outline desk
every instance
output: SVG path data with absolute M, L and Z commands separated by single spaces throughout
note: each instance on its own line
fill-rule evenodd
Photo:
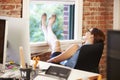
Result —
M 88 80 L 88 78 L 96 76 L 99 76 L 99 74 L 85 71 L 74 69 L 60 65 L 55 64 L 51 63 L 43 62 L 44 61 L 39 61 L 38 67 L 41 69 L 47 69 L 51 66 L 56 66 L 60 67 L 67 68 L 71 69 L 71 72 L 68 78 L 68 80 L 80 80 L 80 79 L 84 80 Z M 42 80 L 41 78 L 43 74 L 42 75 L 38 75 L 34 80 L 40 80 L 38 79 Z M 53 80 L 53 78 L 49 79 L 51 78 L 47 79 L 43 79 L 44 80 Z M 5 75 L 6 73 L 2 75 L 1 76 L 1 77 Z M 20 70 L 16 71 L 16 73 L 20 72 L 18 71 Z M 31 63 L 34 63 L 32 61 L 31 61 Z M 15 73 L 15 72 L 14 71 L 14 73 Z M 56 78 L 56 80 L 57 80 L 57 79 Z M 32 64 L 31 64 L 31 65 L 32 65 Z
M 53 66 L 57 66 L 71 69 L 71 72 L 68 78 L 68 80 L 80 80 L 80 79 L 84 80 L 88 80 L 88 78 L 93 78 L 91 77 L 98 76 L 99 76 L 99 74 L 85 71 L 74 69 L 60 65 L 55 64 L 51 63 L 44 62 L 40 61 L 39 64 L 39 68 L 42 69 L 48 69 L 48 67 L 52 65 Z M 38 80 L 39 77 L 40 79 L 40 75 L 39 75 L 33 80 Z M 49 78 L 49 80 L 50 80 L 50 79 Z M 92 80 L 93 79 L 91 79 L 91 80 Z

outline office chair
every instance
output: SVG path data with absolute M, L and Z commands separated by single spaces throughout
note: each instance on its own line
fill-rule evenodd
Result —
M 97 44 L 89 45 L 84 45 L 78 50 L 80 50 L 79 53 L 81 54 L 79 54 L 77 62 L 74 68 L 76 69 L 88 71 L 92 72 L 99 73 L 99 62 L 103 52 L 104 44 L 105 43 L 95 43 Z

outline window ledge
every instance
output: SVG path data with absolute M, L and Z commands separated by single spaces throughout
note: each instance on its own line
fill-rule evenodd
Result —
M 40 53 L 41 54 L 45 53 L 50 52 L 49 46 L 48 46 L 47 42 L 37 42 L 35 43 L 30 43 L 30 46 L 31 54 Z M 81 40 L 60 40 L 61 44 L 61 49 L 64 50 L 69 46 L 72 44 L 81 44 Z

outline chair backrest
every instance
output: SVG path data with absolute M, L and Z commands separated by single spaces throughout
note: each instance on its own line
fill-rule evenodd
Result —
M 80 50 L 79 53 L 81 54 L 79 54 L 77 62 L 74 68 L 76 69 L 88 71 L 92 72 L 99 73 L 99 68 L 98 70 L 99 64 L 99 62 L 103 52 L 104 44 L 105 43 L 95 43 L 97 44 L 89 45 L 84 45 L 78 50 Z

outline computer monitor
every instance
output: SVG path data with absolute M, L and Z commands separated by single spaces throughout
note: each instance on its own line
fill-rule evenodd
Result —
M 120 66 L 120 31 L 114 30 L 108 30 L 107 35 L 107 80 L 116 80 L 120 79 L 120 68 L 119 70 Z
M 25 59 L 25 62 L 29 64 L 30 64 L 31 57 L 30 52 L 29 37 L 29 0 L 22 0 L 22 8 L 21 13 L 22 17 L 18 18 L 17 17 L 19 16 L 15 15 L 14 17 L 10 16 L 12 17 L 4 16 L 0 16 L 0 19 L 6 19 L 8 22 L 8 33 L 7 40 L 8 46 L 6 54 L 7 59 L 6 57 L 6 59 L 7 61 L 12 60 L 16 63 L 19 64 L 20 64 L 20 60 L 19 47 L 21 46 L 23 47 L 23 51 Z
M 23 47 L 23 52 L 25 60 L 26 63 L 30 64 L 31 56 L 30 51 L 29 36 L 29 27 L 27 21 L 23 18 L 9 18 L 8 21 L 9 21 L 8 28 L 8 34 L 7 41 L 8 39 L 7 43 L 8 41 L 7 56 L 7 61 L 13 61 L 18 64 L 20 64 L 20 58 L 19 47 Z
M 6 47 L 7 43 L 6 45 L 7 41 L 7 21 L 4 19 L 0 19 L 0 71 L 5 69 L 5 65 L 6 57 Z

